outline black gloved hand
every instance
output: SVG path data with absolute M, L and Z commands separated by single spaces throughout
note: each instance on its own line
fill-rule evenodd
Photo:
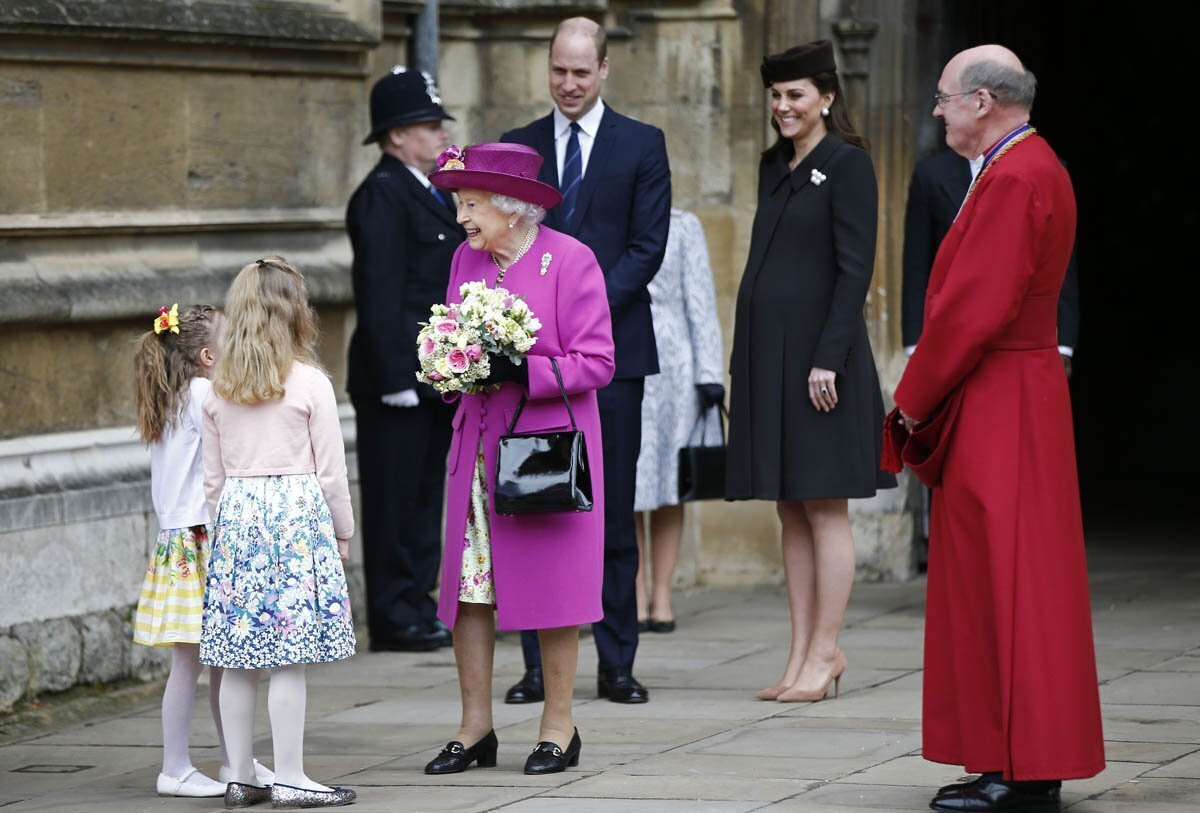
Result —
M 490 374 L 485 378 L 475 383 L 479 385 L 496 385 L 505 382 L 513 382 L 525 386 L 528 382 L 528 362 L 524 360 L 521 365 L 514 364 L 507 355 L 493 355 L 490 359 Z
M 700 403 L 701 411 L 706 410 L 724 402 L 725 392 L 723 385 L 719 384 L 697 384 L 696 388 Z

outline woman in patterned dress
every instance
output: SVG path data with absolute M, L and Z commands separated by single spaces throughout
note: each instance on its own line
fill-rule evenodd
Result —
M 469 147 L 458 161 L 442 159 L 429 180 L 441 189 L 458 192 L 458 218 L 469 238 L 454 255 L 446 302 L 458 303 L 462 284 L 481 281 L 522 296 L 542 325 L 524 364 L 517 366 L 499 356 L 492 358 L 488 390 L 462 396 L 454 417 L 448 469 L 445 545 L 438 617 L 452 629 L 463 705 L 461 725 L 455 739 L 425 768 L 431 774 L 458 772 L 475 762 L 484 767 L 494 766 L 498 744 L 492 724 L 492 666 L 496 628 L 539 631 L 546 693 L 537 746 L 525 763 L 525 773 L 553 773 L 578 763 L 581 743 L 571 712 L 578 656 L 578 625 L 600 620 L 603 561 L 603 464 L 596 390 L 610 382 L 614 368 L 611 323 L 603 275 L 591 250 L 573 238 L 539 225 L 545 210 L 561 201 L 558 190 L 536 180 L 542 159 L 536 151 L 517 144 L 485 144 Z M 511 516 L 497 514 L 491 504 L 499 439 L 510 432 L 533 433 L 570 429 L 572 422 L 551 361 L 557 364 L 576 425 L 584 433 L 593 492 L 592 511 Z M 515 424 L 512 418 L 521 400 L 528 399 Z
M 308 778 L 303 768 L 303 732 L 306 695 L 304 664 L 348 658 L 355 652 L 355 640 L 343 567 L 354 525 L 340 423 L 332 385 L 315 358 L 317 331 L 301 273 L 280 257 L 269 257 L 243 267 L 228 293 L 225 351 L 217 370 L 212 395 L 203 406 L 205 490 L 216 524 L 206 587 L 200 661 L 226 669 L 220 701 L 232 776 L 225 795 L 226 808 L 270 800 L 276 806 L 344 805 L 356 797 L 353 790 L 327 787 Z M 270 674 L 269 705 L 275 761 L 275 783 L 267 789 L 256 778 L 251 754 L 259 669 Z

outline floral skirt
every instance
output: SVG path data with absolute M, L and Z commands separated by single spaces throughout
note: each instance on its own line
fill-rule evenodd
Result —
M 200 642 L 205 578 L 209 557 L 209 534 L 206 526 L 198 525 L 189 528 L 167 529 L 160 530 L 146 571 L 134 620 L 133 642 L 153 646 L 171 646 L 178 642 L 195 644 Z
M 495 599 L 492 571 L 489 520 L 489 504 L 484 453 L 481 445 L 478 450 L 472 480 L 465 532 L 465 541 L 462 559 L 458 598 L 461 602 L 494 605 Z
M 258 669 L 337 660 L 354 655 L 355 640 L 346 581 L 334 535 L 332 517 L 315 474 L 230 477 L 225 482 L 215 524 L 211 558 L 206 581 L 200 654 L 201 663 L 228 668 Z

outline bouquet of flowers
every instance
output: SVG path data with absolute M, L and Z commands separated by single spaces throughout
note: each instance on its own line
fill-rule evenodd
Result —
M 482 281 L 464 283 L 459 290 L 462 302 L 451 305 L 432 305 L 430 321 L 423 323 L 417 338 L 417 350 L 421 368 L 416 376 L 419 381 L 432 385 L 438 393 L 475 392 L 478 388 L 476 382 L 485 379 L 491 372 L 490 355 L 505 355 L 517 366 L 536 342 L 535 334 L 542 326 L 522 298 L 501 287 L 490 288 Z

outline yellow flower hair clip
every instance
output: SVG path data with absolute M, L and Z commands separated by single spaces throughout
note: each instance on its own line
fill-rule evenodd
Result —
M 179 335 L 178 303 L 174 303 L 169 310 L 166 306 L 161 307 L 158 315 L 154 321 L 154 331 L 157 335 L 165 331 L 169 331 Z

